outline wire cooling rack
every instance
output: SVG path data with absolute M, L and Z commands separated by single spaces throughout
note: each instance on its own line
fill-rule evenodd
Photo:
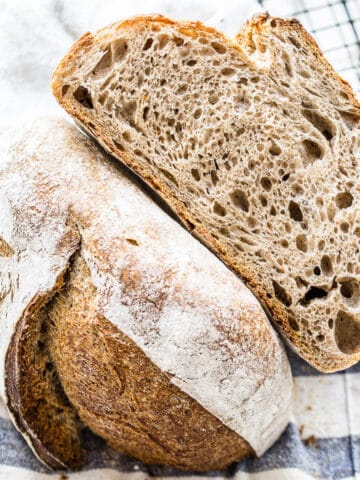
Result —
M 258 0 L 259 5 L 271 14 L 286 17 L 295 17 L 301 21 L 305 28 L 313 34 L 326 57 L 340 75 L 351 84 L 354 89 L 360 97 L 360 0 Z

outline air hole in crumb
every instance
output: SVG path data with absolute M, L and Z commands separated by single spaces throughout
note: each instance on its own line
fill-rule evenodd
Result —
M 108 47 L 105 51 L 101 58 L 93 69 L 93 74 L 98 74 L 103 72 L 104 71 L 109 69 L 109 68 L 112 64 L 112 57 L 110 49 L 110 47 Z
M 360 289 L 359 282 L 352 278 L 345 279 L 339 280 L 340 288 L 340 292 L 343 297 L 345 302 L 351 307 L 357 307 L 359 303 L 360 297 Z
M 193 60 L 189 60 L 187 63 L 187 65 L 192 67 L 192 66 L 196 65 L 197 61 L 198 60 L 191 59 Z
M 187 84 L 183 84 L 179 86 L 175 93 L 178 95 L 182 95 L 183 94 L 187 91 L 188 86 Z
M 54 366 L 53 363 L 48 361 L 48 362 L 45 363 L 45 368 L 48 372 L 52 372 L 54 370 Z
M 283 174 L 282 181 L 287 181 L 289 179 L 290 175 L 290 173 L 288 173 L 284 175 Z
M 321 274 L 321 271 L 319 267 L 317 265 L 314 269 L 314 274 L 318 276 L 322 275 Z
M 214 94 L 210 95 L 208 100 L 210 104 L 211 104 L 213 105 L 217 103 L 219 99 L 218 95 Z
M 349 223 L 345 222 L 342 222 L 340 225 L 341 232 L 342 230 L 344 233 L 348 233 L 349 229 Z
M 302 143 L 304 147 L 306 155 L 305 161 L 304 164 L 305 167 L 312 163 L 317 159 L 318 159 L 322 158 L 323 152 L 321 148 L 318 143 L 308 139 L 305 139 Z
M 215 170 L 212 170 L 211 173 L 211 180 L 214 186 L 216 186 L 219 180 L 219 179 Z
M 305 70 L 299 70 L 298 72 L 301 77 L 302 75 L 302 77 L 307 79 L 310 78 L 310 73 Z
M 177 47 L 178 45 L 178 47 L 183 45 L 184 43 L 184 39 L 180 37 L 174 37 L 173 40 L 176 45 Z
M 214 213 L 222 217 L 224 217 L 226 214 L 227 213 L 225 208 L 217 202 L 215 202 L 213 209 Z
M 149 111 L 149 107 L 147 105 L 145 108 L 144 106 L 143 115 L 143 120 L 146 122 L 148 118 Z
M 269 153 L 272 155 L 276 156 L 280 155 L 281 151 L 281 149 L 276 143 L 272 142 L 272 145 L 270 146 Z
M 99 96 L 98 100 L 101 105 L 104 105 L 108 97 L 108 93 L 109 92 L 105 91 Z
M 288 210 L 289 210 L 290 218 L 291 218 L 296 221 L 301 222 L 303 219 L 303 215 L 299 205 L 295 202 L 291 200 L 289 203 Z
M 268 203 L 266 197 L 265 197 L 262 195 L 260 195 L 259 198 L 260 201 L 262 206 L 265 207 L 266 207 Z
M 357 354 L 360 350 L 360 323 L 357 318 L 350 314 L 340 309 L 336 317 L 335 326 L 335 340 L 339 349 L 346 354 Z
M 271 214 L 269 215 L 276 216 L 277 213 L 275 207 L 272 205 L 269 212 Z
M 353 201 L 353 197 L 351 193 L 349 192 L 342 192 L 338 194 L 337 194 L 335 198 L 335 201 L 337 208 L 342 209 L 348 208 L 352 205 Z
M 135 100 L 127 102 L 123 101 L 122 105 L 117 105 L 116 107 L 115 114 L 117 118 L 121 118 L 127 122 L 130 126 L 136 129 L 140 128 L 136 124 L 135 126 L 134 118 L 137 107 L 137 104 Z
M 343 282 L 341 285 L 340 291 L 343 296 L 347 298 L 351 298 L 353 295 L 354 290 L 353 286 L 351 282 Z
M 90 109 L 94 108 L 93 107 L 93 104 L 90 92 L 89 93 L 88 89 L 82 86 L 80 86 L 74 91 L 73 95 L 76 101 L 80 103 L 83 107 Z
M 321 115 L 314 109 L 302 109 L 302 114 L 316 129 L 320 131 L 325 138 L 329 141 L 333 138 L 335 130 L 333 124 L 327 119 Z
M 236 70 L 232 68 L 226 67 L 228 68 L 224 68 L 221 70 L 221 74 L 225 76 L 230 76 L 234 74 L 235 74 Z
M 230 198 L 233 204 L 237 207 L 241 209 L 245 212 L 249 212 L 249 206 L 250 206 L 248 198 L 245 192 L 239 189 L 235 190 L 230 194 Z
M 158 36 L 159 42 L 159 49 L 163 49 L 168 43 L 169 42 L 169 38 L 166 34 L 162 34 Z
M 299 302 L 302 306 L 306 306 L 310 304 L 312 300 L 317 299 L 323 298 L 327 296 L 328 292 L 322 288 L 320 288 L 315 286 L 311 286 L 309 290 L 306 292 L 304 296 Z
M 112 43 L 112 50 L 113 60 L 114 62 L 118 62 L 122 61 L 125 57 L 128 49 L 128 45 L 126 40 L 123 38 L 119 39 L 118 39 L 113 42 Z
M 153 43 L 153 39 L 152 38 L 148 38 L 145 42 L 144 47 L 143 45 L 143 49 L 144 51 L 150 49 Z
M 203 37 L 202 37 L 198 39 L 198 41 L 201 45 L 205 45 L 209 43 L 207 38 Z
M 65 96 L 68 91 L 70 87 L 69 85 L 63 85 L 62 88 L 61 93 L 63 98 Z
M 300 288 L 307 287 L 309 284 L 309 282 L 308 282 L 301 277 L 300 276 L 296 276 L 295 279 L 296 284 L 298 288 Z
M 122 133 L 122 136 L 125 141 L 130 143 L 132 142 L 132 138 L 129 132 L 126 131 Z
M 260 181 L 261 185 L 266 191 L 270 191 L 272 187 L 272 183 L 270 178 L 268 177 L 262 177 Z
M 139 244 L 137 240 L 130 238 L 126 238 L 126 241 L 131 244 L 135 246 L 139 246 Z
M 292 190 L 295 194 L 300 195 L 304 193 L 304 190 L 302 186 L 296 183 L 294 183 L 291 187 Z
M 298 249 L 299 250 L 303 252 L 307 252 L 308 248 L 307 239 L 305 235 L 303 234 L 299 234 L 296 238 L 296 246 Z
M 194 112 L 193 116 L 194 116 L 195 119 L 201 118 L 200 117 L 202 114 L 202 110 L 201 108 L 197 108 Z
M 358 124 L 360 120 L 360 116 L 359 115 L 352 112 L 340 110 L 338 110 L 339 113 L 346 126 L 349 130 L 352 130 L 354 126 Z
M 328 321 L 328 325 L 330 329 L 333 329 L 334 325 L 334 321 L 331 317 Z
M 196 169 L 191 169 L 191 174 L 196 181 L 199 181 L 200 179 L 200 175 L 198 170 Z
M 274 280 L 272 280 L 273 290 L 274 288 L 275 297 L 282 303 L 286 306 L 288 307 L 290 306 L 292 302 L 292 298 L 291 297 L 285 289 L 285 288 L 280 285 L 279 283 Z
M 218 53 L 221 54 L 225 54 L 226 52 L 226 47 L 221 44 L 217 42 L 211 42 L 210 44 L 213 49 Z
M 289 76 L 293 76 L 293 74 L 290 59 L 289 55 L 285 52 L 283 52 L 282 57 L 282 58 L 285 68 L 286 71 Z

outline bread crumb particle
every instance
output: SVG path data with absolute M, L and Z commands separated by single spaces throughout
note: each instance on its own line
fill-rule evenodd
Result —
M 304 444 L 309 447 L 316 446 L 317 446 L 317 440 L 315 436 L 313 435 L 311 435 L 305 439 L 304 440 Z

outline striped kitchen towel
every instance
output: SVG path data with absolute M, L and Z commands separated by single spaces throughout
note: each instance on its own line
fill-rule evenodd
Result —
M 340 479 L 360 479 L 360 364 L 340 373 L 325 375 L 320 374 L 292 353 L 289 352 L 295 383 L 295 397 L 292 421 L 276 444 L 259 459 L 248 459 L 233 465 L 225 471 L 201 475 L 186 474 L 167 467 L 150 467 L 128 458 L 112 449 L 96 436 L 88 432 L 85 438 L 85 445 L 88 450 L 86 465 L 80 473 L 50 474 L 47 468 L 38 462 L 20 435 L 16 432 L 7 416 L 5 408 L 0 407 L 0 480 L 36 480 L 40 479 L 73 480 L 142 480 L 153 478 L 170 480 L 176 477 L 181 477 L 185 480 L 219 479 L 232 478 L 236 480 L 300 480 L 323 479 L 331 480 Z

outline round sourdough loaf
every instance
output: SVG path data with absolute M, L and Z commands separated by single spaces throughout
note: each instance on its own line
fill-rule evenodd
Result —
M 5 400 L 16 425 L 40 459 L 53 468 L 76 468 L 82 464 L 84 456 L 81 440 L 81 430 L 86 425 L 117 449 L 149 463 L 163 463 L 187 470 L 208 470 L 221 468 L 250 454 L 261 455 L 278 437 L 288 422 L 292 387 L 291 374 L 284 350 L 259 304 L 243 283 L 212 254 L 164 212 L 97 147 L 74 127 L 61 120 L 43 119 L 8 137 L 0 157 L 0 393 Z

